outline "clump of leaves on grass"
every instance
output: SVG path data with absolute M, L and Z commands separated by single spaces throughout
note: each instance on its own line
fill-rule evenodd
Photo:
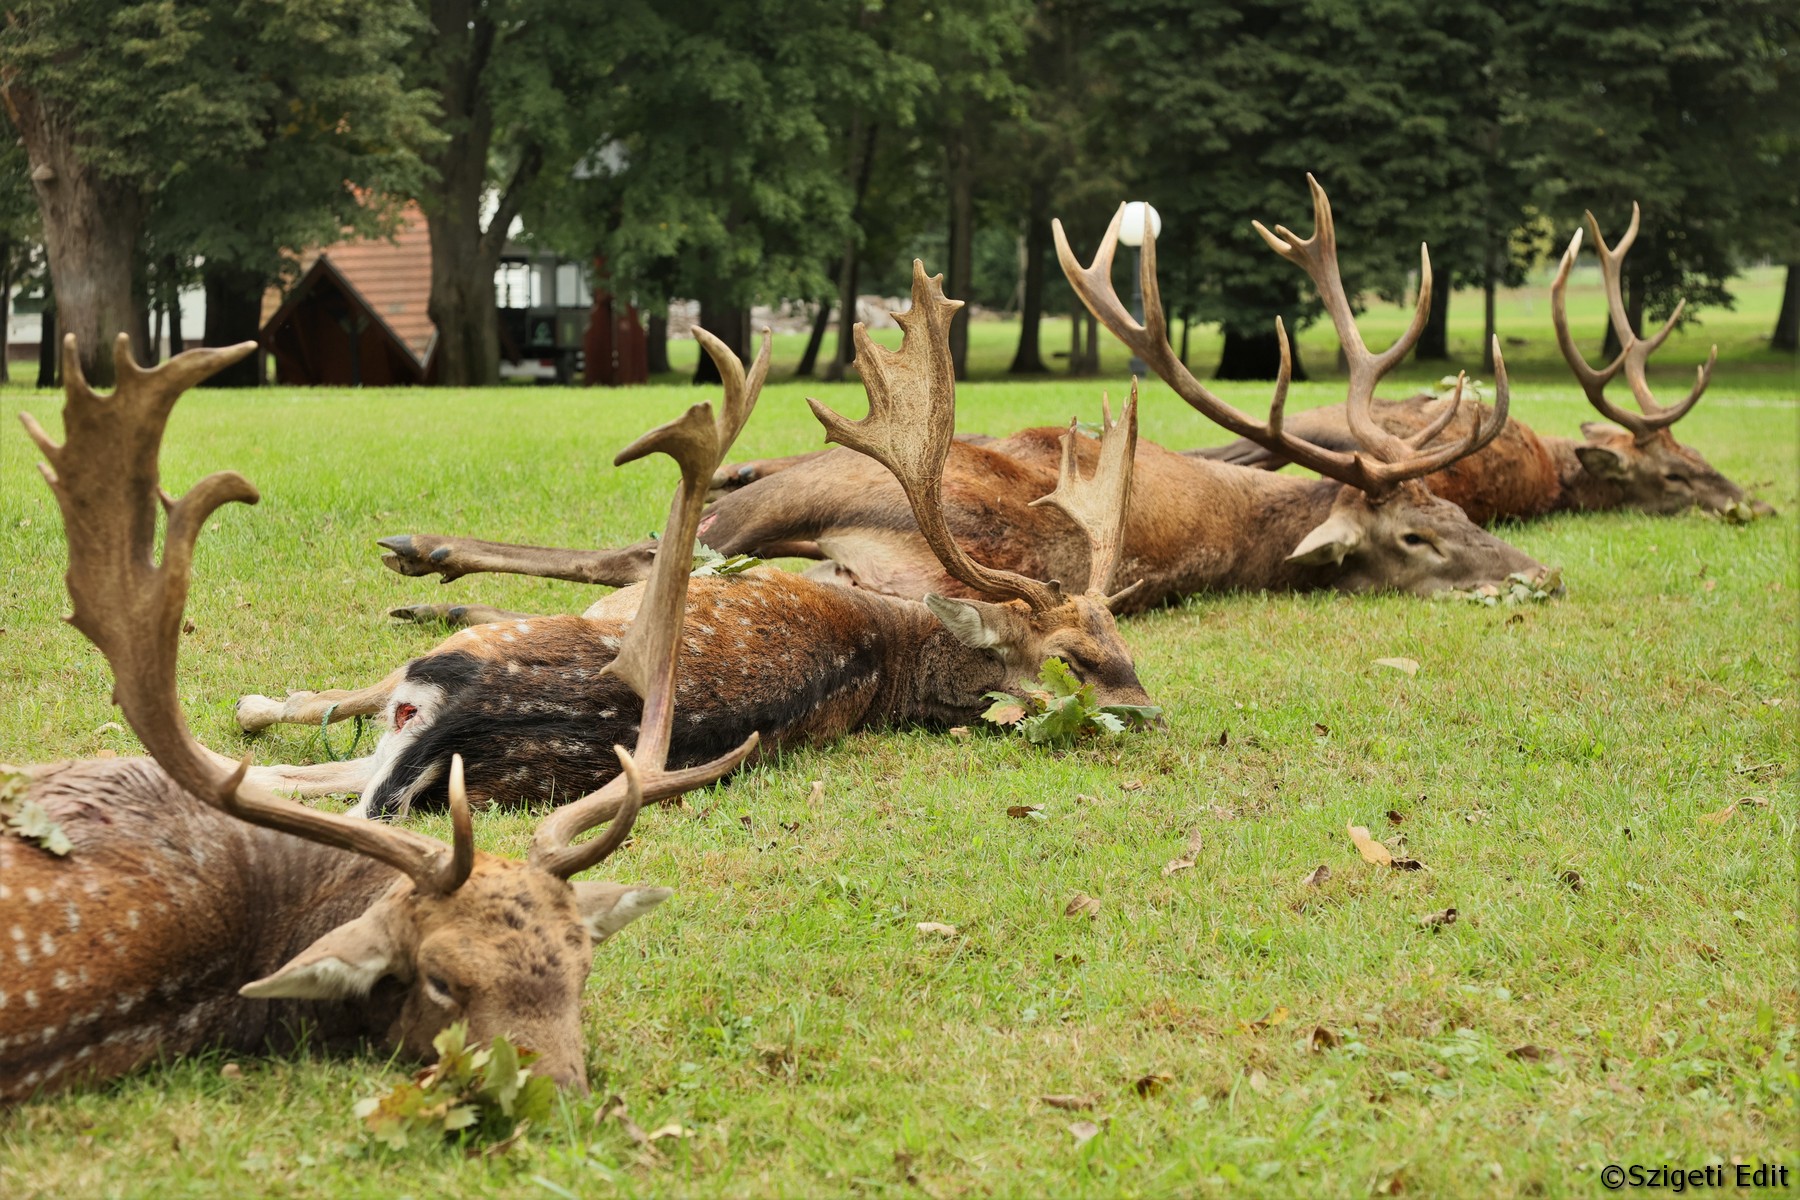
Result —
M 986 697 L 994 702 L 983 714 L 984 720 L 1021 735 L 1036 745 L 1068 745 L 1087 737 L 1120 735 L 1130 728 L 1147 727 L 1161 715 L 1159 706 L 1097 705 L 1093 685 L 1081 683 L 1063 660 L 1053 657 L 1046 659 L 1035 682 L 1023 699 L 1005 692 L 989 692 Z
M 496 1037 L 486 1048 L 468 1045 L 466 1022 L 457 1022 L 438 1034 L 433 1043 L 439 1060 L 385 1094 L 359 1101 L 354 1110 L 377 1142 L 399 1151 L 415 1143 L 438 1144 L 449 1138 L 466 1145 L 501 1142 L 508 1147 L 522 1138 L 531 1121 L 541 1121 L 549 1114 L 555 1091 L 554 1081 L 530 1070 L 537 1054 L 517 1049 L 505 1037 Z
M 1545 602 L 1553 598 L 1561 584 L 1559 569 L 1553 568 L 1536 577 L 1522 572 L 1514 572 L 1507 577 L 1504 586 L 1488 584 L 1474 588 L 1446 590 L 1434 594 L 1434 599 L 1457 600 L 1493 607 Z
M 696 547 L 691 575 L 695 577 L 718 576 L 723 577 L 742 573 L 763 563 L 763 559 L 748 554 L 738 554 L 727 556 L 696 541 Z
M 54 855 L 65 856 L 72 850 L 72 844 L 60 826 L 38 802 L 26 797 L 30 779 L 23 773 L 0 766 L 0 834 L 9 834 L 34 844 Z

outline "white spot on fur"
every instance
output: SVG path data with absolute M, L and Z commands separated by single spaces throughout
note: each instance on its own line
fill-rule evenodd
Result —
M 126 914 L 126 922 L 128 929 L 135 930 L 139 928 L 141 921 L 141 916 L 138 909 L 134 908 L 128 910 Z
M 36 1010 L 40 1004 L 39 998 L 35 990 L 27 990 L 24 994 L 24 998 L 27 1008 Z
M 612 709 L 605 709 L 600 712 L 599 716 L 603 719 L 610 719 L 616 716 L 616 710 Z
M 24 895 L 25 899 L 28 903 L 35 904 L 42 902 L 44 898 L 44 893 L 36 887 L 29 886 L 24 889 Z
M 525 622 L 518 622 L 514 624 L 516 629 L 520 634 L 528 634 L 532 631 L 529 624 Z
M 11 936 L 14 941 L 19 942 L 24 941 L 26 936 L 23 927 L 19 925 L 14 925 L 10 931 Z
M 67 991 L 73 986 L 74 980 L 66 971 L 57 970 L 53 978 L 53 986 L 60 991 Z
M 501 634 L 501 640 L 508 643 L 515 642 L 517 639 L 515 635 L 509 632 Z
M 15 947 L 15 955 L 21 964 L 29 964 L 32 960 L 32 956 L 28 947 L 22 943 Z
M 507 673 L 510 675 L 519 673 L 520 669 L 519 665 L 515 662 L 508 661 L 506 665 Z

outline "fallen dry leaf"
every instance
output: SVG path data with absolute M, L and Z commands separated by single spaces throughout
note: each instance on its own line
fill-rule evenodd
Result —
M 1420 665 L 1416 660 L 1405 657 L 1384 657 L 1373 660 L 1374 665 L 1386 667 L 1400 671 L 1410 676 L 1417 675 Z
M 1313 729 L 1316 735 L 1322 738 L 1329 737 L 1330 733 L 1329 727 L 1322 723 L 1313 723 Z
M 470 1145 L 465 1149 L 465 1156 L 472 1159 L 477 1158 L 495 1160 L 505 1157 L 509 1152 L 524 1142 L 531 1124 L 529 1120 L 520 1120 L 509 1135 L 498 1141 L 484 1145 L 478 1142 Z
M 1399 825 L 1404 821 L 1404 815 L 1396 810 L 1391 809 L 1387 811 L 1386 816 L 1391 825 Z
M 1133 1085 L 1138 1097 L 1147 1098 L 1156 1094 L 1167 1084 L 1173 1082 L 1173 1075 L 1163 1072 L 1151 1072 L 1137 1079 Z
M 1122 790 L 1129 792 L 1133 792 L 1143 790 L 1146 786 L 1145 782 L 1140 779 L 1129 779 L 1124 781 L 1120 785 Z
M 1086 1144 L 1101 1132 L 1100 1126 L 1091 1121 L 1080 1121 L 1069 1124 L 1068 1130 L 1074 1138 L 1076 1147 Z
M 1218 747 L 1223 748 L 1227 746 L 1229 741 L 1229 737 L 1228 730 L 1222 729 L 1217 737 L 1216 742 Z
M 1093 1096 L 1077 1094 L 1047 1094 L 1039 1097 L 1041 1102 L 1051 1107 L 1068 1111 L 1083 1111 L 1093 1109 L 1095 1102 Z
M 1302 880 L 1303 885 L 1314 887 L 1321 886 L 1330 879 L 1331 873 L 1328 866 L 1324 864 L 1320 864 Z
M 1268 1093 L 1269 1085 L 1266 1075 L 1259 1069 L 1253 1069 L 1247 1078 L 1247 1082 L 1251 1089 L 1260 1095 Z
M 1723 825 L 1737 812 L 1738 804 L 1734 802 L 1719 811 L 1702 815 L 1697 819 L 1701 824 Z
M 1759 796 L 1746 796 L 1741 798 L 1737 801 L 1737 805 L 1751 807 L 1760 807 L 1764 808 L 1769 807 L 1770 803 L 1766 798 Z
M 1101 900 L 1085 893 L 1078 892 L 1067 904 L 1063 914 L 1068 917 L 1086 915 L 1090 918 L 1096 917 L 1101 907 Z
M 1420 860 L 1408 857 L 1406 858 L 1396 858 L 1390 863 L 1391 869 L 1402 871 L 1417 871 L 1425 869 L 1425 864 Z
M 809 785 L 808 806 L 818 805 L 823 802 L 825 788 L 822 780 L 812 780 Z
M 1584 882 L 1580 874 L 1573 870 L 1567 870 L 1558 877 L 1560 882 L 1569 888 L 1572 892 L 1581 893 L 1584 889 Z
M 653 1142 L 672 1137 L 693 1137 L 692 1131 L 686 1130 L 680 1123 L 669 1123 L 653 1131 L 646 1135 L 649 1142 Z
M 1434 930 L 1440 929 L 1454 924 L 1458 918 L 1458 910 L 1454 906 L 1419 919 L 1422 927 Z
M 997 706 L 985 714 L 985 718 L 996 724 L 1010 726 L 1018 723 L 1023 720 L 1026 715 L 1026 709 L 1021 705 L 1013 704 L 1011 705 Z
M 1312 1052 L 1320 1052 L 1336 1048 L 1340 1043 L 1340 1038 L 1332 1031 L 1322 1026 L 1315 1026 L 1308 1038 L 1308 1049 Z
M 1203 842 L 1203 836 L 1200 830 L 1196 829 L 1189 836 L 1185 849 L 1185 857 L 1170 860 L 1164 867 L 1162 872 L 1166 877 L 1182 870 L 1189 869 L 1196 865 Z
M 1531 1044 L 1526 1044 L 1507 1051 L 1507 1057 L 1519 1061 L 1535 1062 L 1552 1060 L 1560 1057 L 1559 1053 L 1553 1049 L 1546 1048 Z
M 754 825 L 752 815 L 745 813 L 739 816 L 738 820 L 746 830 L 752 830 Z
M 945 937 L 955 936 L 957 932 L 957 927 L 948 924 L 937 922 L 918 922 L 915 927 L 919 932 L 934 934 Z
M 1024 819 L 1042 815 L 1042 805 L 1036 805 L 1018 804 L 1007 807 L 1007 814 L 1009 818 Z
M 1077 804 L 1095 804 L 1099 803 L 1099 798 L 1095 796 L 1087 794 L 1077 794 L 1074 799 Z
M 1277 1006 L 1263 1016 L 1248 1022 L 1241 1022 L 1241 1027 L 1247 1032 L 1258 1032 L 1285 1022 L 1289 1016 L 1289 1009 L 1285 1006 Z
M 966 740 L 972 736 L 972 731 L 970 727 L 965 725 L 959 725 L 948 728 L 949 735 L 959 740 Z
M 243 1074 L 241 1066 L 234 1062 L 229 1062 L 221 1066 L 220 1073 L 221 1078 L 236 1080 L 242 1078 Z
M 1366 827 L 1347 824 L 1348 833 L 1360 855 L 1365 861 L 1375 865 L 1391 866 L 1395 858 L 1382 843 L 1373 839 Z
M 609 1120 L 616 1120 L 626 1134 L 634 1143 L 648 1151 L 655 1153 L 649 1136 L 630 1118 L 626 1106 L 621 1098 L 614 1096 L 596 1112 L 596 1124 Z

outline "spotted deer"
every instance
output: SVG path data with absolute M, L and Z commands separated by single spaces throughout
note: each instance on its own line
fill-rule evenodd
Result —
M 1048 573 L 1032 575 L 985 564 L 991 541 L 968 542 L 950 523 L 945 466 L 953 444 L 955 393 L 948 339 L 949 316 L 960 306 L 915 262 L 912 308 L 899 316 L 904 338 L 897 352 L 878 347 L 859 326 L 855 334 L 870 414 L 852 422 L 811 400 L 830 437 L 891 484 L 896 508 L 888 524 L 910 526 L 945 593 L 920 588 L 911 600 L 822 582 L 764 566 L 740 574 L 696 579 L 689 590 L 682 643 L 679 715 L 669 753 L 675 762 L 703 761 L 757 732 L 764 748 L 829 740 L 863 728 L 970 722 L 987 706 L 988 691 L 1025 692 L 1049 656 L 1061 657 L 1108 704 L 1149 705 L 1112 611 L 1131 591 L 1107 592 L 1120 564 L 1120 530 L 1133 481 L 1134 401 L 1096 442 L 1065 431 L 1059 468 L 1039 490 L 1038 512 L 1055 513 L 1062 542 L 1057 563 L 1088 586 L 1066 590 Z M 444 773 L 454 753 L 466 759 L 470 795 L 497 803 L 553 802 L 591 788 L 616 769 L 603 748 L 635 730 L 636 706 L 603 667 L 632 621 L 637 589 L 626 589 L 582 616 L 517 616 L 464 629 L 382 681 L 364 689 L 243 698 L 236 711 L 246 730 L 281 721 L 312 723 L 359 714 L 377 717 L 383 731 L 372 756 L 351 763 L 289 769 L 282 783 L 298 791 L 359 791 L 367 816 L 402 814 L 415 804 L 440 802 Z M 697 333 L 725 380 L 728 410 L 748 414 L 769 368 L 768 338 L 750 372 L 715 337 Z M 702 498 L 711 475 L 692 484 Z
M 1245 590 L 1394 590 L 1419 594 L 1502 582 L 1513 573 L 1541 574 L 1542 564 L 1473 524 L 1457 506 L 1435 497 L 1416 480 L 1484 447 L 1506 428 L 1507 387 L 1501 363 L 1496 410 L 1458 441 L 1430 445 L 1460 412 L 1461 389 L 1415 436 L 1403 440 L 1374 425 L 1365 415 L 1373 385 L 1411 349 L 1428 311 L 1431 277 L 1425 253 L 1420 308 L 1407 334 L 1379 356 L 1368 353 L 1358 335 L 1338 273 L 1329 202 L 1315 181 L 1315 238 L 1271 243 L 1314 278 L 1352 358 L 1351 408 L 1359 413 L 1356 449 L 1346 453 L 1299 440 L 1281 422 L 1289 368 L 1284 364 L 1268 425 L 1256 423 L 1217 399 L 1185 370 L 1169 346 L 1156 285 L 1154 243 L 1144 251 L 1145 324 L 1135 323 L 1112 291 L 1109 277 L 1119 229 L 1116 217 L 1092 267 L 1081 269 L 1056 223 L 1064 269 L 1090 309 L 1207 417 L 1264 445 L 1301 457 L 1326 480 L 1305 480 L 1190 458 L 1141 440 L 1134 451 L 1136 485 L 1118 558 L 1122 577 L 1142 581 L 1118 611 L 1137 611 L 1193 593 Z M 819 577 L 897 596 L 968 595 L 963 582 L 938 561 L 894 480 L 863 456 L 832 450 L 724 469 L 713 480 L 718 498 L 699 528 L 704 544 L 723 553 L 820 558 Z M 1069 453 L 1085 468 L 1102 450 L 1091 438 L 1043 427 L 1004 438 L 954 440 L 945 458 L 943 524 L 958 541 L 978 548 L 984 560 L 1033 577 L 1091 582 L 1090 567 L 1063 514 L 1035 505 Z M 615 550 L 557 550 L 427 535 L 384 538 L 385 564 L 405 575 L 440 575 L 445 582 L 480 571 L 505 571 L 621 586 L 639 577 L 653 549 L 649 542 Z M 395 615 L 414 619 L 483 620 L 495 614 L 478 606 L 431 604 L 396 610 Z
M 1580 439 L 1537 433 L 1514 417 L 1488 446 L 1421 479 L 1433 494 L 1458 504 L 1477 523 L 1534 518 L 1556 512 L 1626 510 L 1666 516 L 1695 508 L 1716 513 L 1746 502 L 1744 491 L 1709 464 L 1699 452 L 1676 441 L 1669 428 L 1692 410 L 1710 381 L 1717 350 L 1715 345 L 1688 398 L 1671 408 L 1658 406 L 1645 379 L 1645 363 L 1675 326 L 1681 306 L 1660 332 L 1646 342 L 1631 330 L 1622 298 L 1621 265 L 1639 230 L 1639 210 L 1634 203 L 1632 221 L 1616 248 L 1607 247 L 1592 212 L 1585 215 L 1595 240 L 1613 328 L 1621 340 L 1621 351 L 1605 369 L 1588 366 L 1567 327 L 1565 288 L 1583 239 L 1578 228 L 1563 256 L 1550 290 L 1552 317 L 1558 343 L 1591 405 L 1612 423 L 1584 422 Z M 1342 451 L 1355 447 L 1345 406 L 1331 406 L 1300 413 L 1289 422 L 1289 430 L 1313 443 Z M 1387 432 L 1410 437 L 1430 421 L 1432 397 L 1421 395 L 1395 402 L 1376 402 L 1371 413 Z M 1227 445 L 1187 452 L 1190 456 L 1273 470 L 1290 461 L 1262 443 L 1242 438 Z M 1605 387 L 1623 370 L 1639 410 L 1635 413 L 1616 406 L 1604 396 Z M 1488 415 L 1478 403 L 1459 415 L 1446 432 L 1455 437 Z M 1773 516 L 1774 509 L 1761 500 L 1749 500 L 1754 512 Z
M 669 889 L 572 878 L 604 861 L 624 843 L 641 806 L 713 782 L 754 750 L 755 737 L 692 769 L 667 770 L 688 559 L 663 556 L 607 675 L 645 699 L 633 751 L 615 747 L 621 774 L 542 821 L 525 862 L 476 851 L 460 759 L 449 762 L 445 781 L 454 837 L 448 845 L 417 832 L 307 807 L 269 793 L 248 766 L 209 751 L 190 734 L 176 697 L 176 663 L 194 548 L 207 516 L 226 502 L 256 503 L 257 490 L 232 471 L 207 476 L 177 500 L 160 491 L 158 461 L 166 420 L 182 391 L 254 350 L 255 344 L 189 351 L 152 370 L 138 367 L 122 334 L 115 352 L 118 389 L 103 397 L 86 386 L 72 334 L 63 345 L 65 443 L 58 445 L 27 415 L 24 425 L 42 451 L 67 533 L 72 624 L 104 653 L 114 678 L 114 699 L 151 756 L 27 767 L 25 800 L 41 805 L 73 844 L 65 857 L 0 835 L 0 1102 L 122 1075 L 148 1062 L 215 1044 L 240 1051 L 369 1041 L 429 1059 L 435 1034 L 460 1019 L 479 1040 L 504 1033 L 541 1054 L 539 1069 L 567 1086 L 586 1086 L 581 1007 L 594 947 L 668 898 Z M 729 442 L 704 403 L 639 440 L 622 458 L 669 453 L 684 471 L 667 535 L 676 545 L 698 521 L 705 484 Z M 159 505 L 166 515 L 161 562 L 155 559 Z M 599 837 L 575 840 L 611 817 Z

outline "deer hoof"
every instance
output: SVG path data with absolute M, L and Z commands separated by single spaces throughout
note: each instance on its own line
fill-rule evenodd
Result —
M 247 732 L 258 732 L 279 721 L 284 707 L 283 703 L 261 695 L 245 695 L 237 703 L 233 712 L 241 730 Z

